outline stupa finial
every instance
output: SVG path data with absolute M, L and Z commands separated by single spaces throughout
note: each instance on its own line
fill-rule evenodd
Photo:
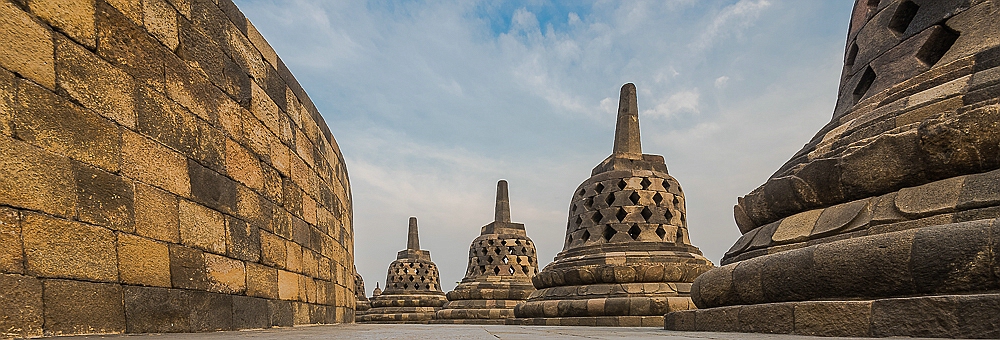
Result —
M 495 212 L 495 222 L 511 222 L 510 208 L 508 194 L 508 184 L 506 180 L 499 180 L 497 186 Z
M 408 234 L 407 243 L 407 249 L 412 250 L 420 250 L 417 222 L 417 217 L 410 217 L 409 220 Z
M 613 157 L 618 157 L 632 159 L 642 159 L 642 155 L 639 126 L 636 93 L 636 89 L 634 83 L 626 83 L 621 89 L 614 144 Z

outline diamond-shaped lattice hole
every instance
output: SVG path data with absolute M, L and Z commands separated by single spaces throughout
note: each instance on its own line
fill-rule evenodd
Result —
M 605 188 L 603 184 L 602 183 L 598 183 L 595 188 L 595 191 L 598 193 L 602 193 Z
M 673 216 L 669 209 L 664 209 L 664 217 L 668 222 L 671 221 Z
M 492 264 L 494 260 L 495 259 L 491 256 L 488 256 L 487 259 L 487 263 L 488 263 Z
M 642 189 L 646 190 L 646 188 L 647 190 L 652 183 L 651 182 L 648 178 L 643 178 L 641 182 L 640 182 Z
M 521 268 L 523 273 L 526 275 L 528 274 L 528 267 L 522 266 Z
M 521 245 L 521 241 L 519 240 L 515 240 L 515 245 Z
M 516 262 L 519 264 L 523 263 L 522 262 L 522 260 L 520 256 L 516 258 Z
M 610 241 L 610 240 L 617 232 L 617 230 L 616 230 L 609 225 L 605 226 L 605 230 L 604 231 L 603 236 L 606 241 Z
M 633 205 L 638 205 L 638 204 L 640 197 L 638 193 L 637 192 L 633 192 L 629 197 L 629 198 Z
M 589 240 L 591 236 L 591 235 L 589 232 L 589 230 L 585 230 L 582 235 L 582 240 L 585 242 Z M 530 262 L 530 257 L 529 260 Z
M 612 206 L 612 205 L 615 201 L 615 197 L 614 193 L 610 193 L 606 198 L 606 200 L 605 200 L 608 206 Z
M 501 245 L 505 246 L 507 245 L 507 241 L 506 240 L 502 240 L 501 243 Z
M 404 289 L 408 289 L 409 287 L 409 285 L 408 284 L 404 284 L 403 287 Z
M 594 200 L 593 202 L 593 197 L 589 197 L 585 200 L 585 204 L 587 208 L 592 208 L 593 206 Z
M 678 228 L 676 236 L 676 242 L 681 243 L 682 243 L 683 237 L 684 236 L 683 231 L 682 229 Z
M 635 224 L 633 224 L 631 228 L 628 231 L 629 236 L 634 240 L 636 240 L 639 236 L 641 232 L 641 229 Z
M 585 195 L 586 192 L 584 188 L 583 190 L 582 187 L 578 194 L 581 196 Z
M 619 208 L 618 212 L 616 214 L 616 218 L 617 218 L 619 222 L 624 221 L 624 220 L 627 216 L 627 212 L 622 208 Z
M 512 276 L 515 272 L 516 271 L 512 268 L 514 267 L 509 267 L 508 270 L 508 271 Z
M 416 279 L 412 276 L 410 276 L 409 275 L 408 280 L 412 282 L 413 281 Z
M 596 223 L 600 223 L 604 216 L 599 212 L 601 211 L 596 211 L 592 217 L 592 221 L 596 224 Z
M 573 242 L 573 238 L 572 235 L 569 235 L 567 239 L 567 243 L 571 243 Z
M 502 263 L 507 264 L 509 263 L 509 261 L 507 257 L 503 257 L 502 259 Z
M 623 179 L 622 179 L 618 182 L 617 187 L 618 185 L 619 189 L 623 189 L 627 186 L 627 182 Z
M 527 260 L 530 265 L 532 262 L 533 262 L 531 257 L 528 257 Z
M 515 254 L 515 250 L 516 251 L 514 247 L 508 247 L 508 254 L 512 254 L 511 255 Z
M 652 215 L 652 213 L 648 207 L 644 207 L 641 213 L 642 216 L 646 222 L 649 222 L 649 220 Z
M 480 267 L 480 272 L 483 273 L 487 272 L 486 271 L 486 267 L 484 266 L 480 266 L 479 269 Z
M 576 204 L 572 204 L 571 207 L 571 213 L 575 212 L 577 208 Z
M 490 240 L 489 239 L 488 244 L 492 246 L 493 245 L 495 244 L 494 240 Z
M 523 254 L 527 254 L 527 249 L 524 247 L 521 248 L 521 253 Z
M 493 272 L 494 270 L 495 275 L 499 275 L 500 271 L 500 268 L 498 267 L 494 267 L 494 268 Z
M 656 230 L 655 232 L 661 240 L 665 236 L 666 232 L 661 225 Z
M 581 216 L 578 215 L 576 220 L 575 222 L 576 226 L 580 226 L 581 225 L 583 221 Z
M 494 248 L 494 250 L 495 254 L 500 255 L 502 254 L 501 248 L 497 247 L 498 248 Z
M 653 197 L 653 201 L 658 205 L 663 201 L 663 196 L 658 192 L 656 193 L 655 193 Z

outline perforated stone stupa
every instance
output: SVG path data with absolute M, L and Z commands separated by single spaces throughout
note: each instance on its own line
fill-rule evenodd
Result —
M 385 289 L 380 295 L 372 297 L 371 302 L 372 308 L 357 321 L 375 323 L 427 323 L 434 315 L 448 300 L 440 287 L 439 270 L 431 259 L 429 251 L 420 249 L 416 217 L 410 217 L 407 244 L 407 249 L 397 252 L 397 259 L 391 263 L 388 269 Z
M 684 195 L 677 181 L 669 175 L 662 156 L 645 154 L 641 150 L 635 85 L 628 83 L 621 90 L 613 154 L 593 169 L 592 175 L 575 190 L 570 206 L 564 249 L 532 280 L 536 289 L 525 303 L 516 306 L 514 323 L 553 325 L 651 326 L 660 326 L 665 312 L 693 308 L 689 295 L 690 284 L 696 277 L 712 268 L 713 264 L 690 242 L 686 220 Z
M 502 324 L 508 319 L 513 318 L 515 305 L 524 301 L 535 290 L 530 279 L 538 272 L 536 254 L 534 243 L 528 238 L 523 224 L 511 222 L 507 180 L 500 180 L 497 185 L 497 191 L 494 221 L 482 227 L 480 236 L 474 239 L 470 247 L 467 273 L 459 285 L 452 291 L 447 294 L 448 300 L 443 309 L 437 312 L 433 323 Z
M 854 337 L 880 336 L 1000 338 L 1000 224 L 1000 73 L 1000 2 L 985 0 L 860 0 L 855 3 L 847 39 L 839 97 L 830 122 L 761 186 L 737 201 L 734 219 L 743 235 L 726 254 L 721 266 L 699 277 L 692 288 L 692 298 L 701 310 L 669 314 L 666 324 L 667 329 L 761 332 Z
M 355 312 L 356 320 L 360 316 L 366 314 L 371 307 L 370 302 L 367 296 L 364 283 L 363 278 L 357 271 L 355 266 L 355 277 L 354 281 L 355 285 L 355 298 L 356 296 Z

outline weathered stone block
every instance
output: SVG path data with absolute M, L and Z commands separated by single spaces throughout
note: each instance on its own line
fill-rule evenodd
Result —
M 18 112 L 13 121 L 13 131 L 17 138 L 46 149 L 54 153 L 65 155 L 112 172 L 118 172 L 121 159 L 121 133 L 115 125 L 102 117 L 82 109 L 76 105 L 42 87 L 22 80 L 18 86 Z
M 172 194 L 146 184 L 135 183 L 135 228 L 138 235 L 157 240 L 172 243 L 180 243 L 179 226 L 179 206 L 178 198 Z
M 277 275 L 278 291 L 278 297 L 282 300 L 298 300 L 302 294 L 300 291 L 299 280 L 300 275 L 290 272 L 282 270 L 279 270 Z
M 258 161 L 248 150 L 231 139 L 227 139 L 226 144 L 226 172 L 235 180 L 259 192 L 263 189 L 264 181 L 263 174 Z
M 208 278 L 206 272 L 205 257 L 202 251 L 178 245 L 169 245 L 170 265 L 170 271 L 172 286 L 176 288 L 203 290 L 207 290 L 209 286 Z
M 293 302 L 276 300 L 268 300 L 268 305 L 270 313 L 270 322 L 272 326 L 285 327 L 290 327 L 294 325 L 294 311 Z
M 164 88 L 164 56 L 172 53 L 156 41 L 144 30 L 131 20 L 124 16 L 108 3 L 98 2 L 97 11 L 97 52 L 104 59 L 119 66 L 131 75 L 139 82 L 143 83 L 161 92 Z
M 261 262 L 267 265 L 279 268 L 286 268 L 287 252 L 286 241 L 275 235 L 267 232 L 260 232 L 262 253 Z
M 151 240 L 127 234 L 118 234 L 118 244 L 119 270 L 122 282 L 127 284 L 171 287 L 169 249 L 167 245 Z
M 913 282 L 909 265 L 913 240 L 914 230 L 844 240 L 833 243 L 816 245 L 811 263 L 812 268 L 797 272 L 802 273 L 808 270 L 816 273 L 811 285 L 802 287 L 810 289 L 803 297 L 818 294 L 828 297 L 848 297 L 889 296 L 912 291 Z M 777 284 L 777 280 L 769 282 L 765 280 L 764 285 Z M 785 261 L 806 261 L 796 257 Z M 781 262 L 772 262 L 779 267 Z M 797 299 L 790 297 L 785 301 Z
M 183 244 L 219 254 L 224 254 L 226 250 L 226 236 L 224 215 L 202 205 L 184 200 L 181 200 L 179 205 L 180 237 Z
M 187 332 L 191 331 L 190 308 L 187 302 L 188 291 L 153 287 L 124 286 L 124 302 L 125 312 L 128 317 L 126 321 L 126 332 L 131 333 L 150 333 Z
M 246 263 L 247 279 L 247 294 L 251 296 L 273 299 L 279 298 L 278 281 L 278 272 L 276 269 L 254 263 Z
M 107 0 L 106 2 L 115 8 L 132 21 L 137 24 L 142 24 L 142 19 L 143 13 L 141 0 Z
M 123 135 L 124 144 L 123 153 L 123 175 L 136 179 L 142 182 L 156 186 L 182 197 L 189 197 L 191 190 L 187 169 L 187 163 L 183 156 L 161 144 L 130 131 L 125 131 Z
M 143 25 L 154 37 L 171 50 L 175 50 L 179 43 L 177 28 L 177 13 L 170 4 L 163 0 L 141 0 L 142 14 L 142 19 Z M 138 4 L 138 0 L 133 1 Z
M 696 310 L 672 312 L 665 315 L 664 322 L 664 327 L 666 330 L 683 331 L 692 331 L 696 330 L 695 321 Z
M 699 309 L 695 311 L 695 330 L 700 331 L 727 332 L 738 332 L 741 328 L 739 320 L 739 311 L 742 306 L 731 306 L 729 307 L 723 307 L 707 309 Z
M 264 299 L 242 296 L 233 296 L 233 329 L 257 329 L 270 327 L 270 312 L 268 308 L 268 301 Z
M 0 6 L 0 66 L 23 76 L 49 89 L 55 89 L 54 48 L 52 33 L 48 28 L 33 19 L 31 15 L 25 12 L 10 2 L 3 2 Z
M 118 275 L 114 233 L 106 229 L 50 217 L 34 213 L 24 213 L 22 224 L 25 250 L 27 273 L 33 276 L 83 279 L 107 282 L 117 282 Z
M 835 302 L 811 302 L 795 303 L 794 308 L 794 334 L 817 336 L 864 337 L 870 336 L 871 301 L 865 301 L 850 302 L 846 301 L 837 301 Z
M 261 252 L 260 229 L 237 218 L 227 217 L 226 247 L 228 256 L 247 261 L 258 262 Z
M 192 198 L 196 201 L 212 208 L 228 214 L 236 214 L 236 200 L 237 194 L 235 182 L 231 179 L 222 175 L 191 160 L 188 160 L 188 172 L 190 176 Z
M 75 184 L 69 160 L 24 143 L 5 136 L 0 136 L 0 149 L 5 157 L 0 157 L 0 193 L 0 203 L 45 212 L 59 216 L 72 216 L 75 212 L 76 201 Z
M 121 286 L 117 284 L 98 283 L 64 280 L 44 280 L 45 326 L 46 334 L 58 335 L 67 334 L 86 334 L 121 333 L 125 331 L 125 317 L 123 305 L 123 295 Z
M 24 274 L 24 251 L 22 239 L 20 211 L 4 207 L 0 209 L 0 273 L 11 273 Z M 0 333 L 2 333 L 2 328 L 0 328 Z
M 241 261 L 205 252 L 204 257 L 206 275 L 209 283 L 209 290 L 215 292 L 227 294 L 243 294 L 246 290 L 246 283 L 247 277 L 244 263 Z
M 18 275 L 8 275 L 0 274 L 0 286 L 5 288 L 0 290 L 0 336 L 7 337 L 42 337 L 43 317 L 43 309 L 42 284 L 37 278 Z
M 287 241 L 286 244 L 287 251 L 286 264 L 286 268 L 291 271 L 298 272 L 302 272 L 302 247 L 298 243 L 291 241 Z
M 102 60 L 91 52 L 75 43 L 65 39 L 56 39 L 56 70 L 59 87 L 64 90 L 73 98 L 80 102 L 83 106 L 96 112 L 127 127 L 134 128 L 136 123 L 135 102 L 135 81 L 130 75 Z
M 991 266 L 991 259 L 983 255 L 991 253 L 990 236 L 990 226 L 993 220 L 983 220 L 950 225 L 943 227 L 932 227 L 919 229 L 913 237 L 910 259 L 910 267 L 914 288 L 918 293 L 939 293 L 972 291 L 998 288 Z
M 134 232 L 134 211 L 133 207 L 134 195 L 132 183 L 127 179 L 81 163 L 73 162 L 73 168 L 78 198 L 77 209 L 77 216 L 81 221 L 103 226 L 119 231 Z
M 227 330 L 233 330 L 233 295 L 219 294 L 197 291 L 187 292 L 190 306 L 190 318 L 192 326 L 191 331 L 196 332 L 203 332 Z
M 823 209 L 816 209 L 790 216 L 782 220 L 772 236 L 772 240 L 777 244 L 801 242 L 807 241 Z
M 794 326 L 794 308 L 792 304 L 778 303 L 776 304 L 763 304 L 743 306 L 739 309 L 738 316 L 741 332 L 754 333 L 766 333 L 787 334 L 792 333 Z

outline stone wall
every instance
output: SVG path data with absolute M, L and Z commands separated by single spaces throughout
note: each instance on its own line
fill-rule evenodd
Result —
M 337 144 L 309 98 L 261 35 L 229 0 L 0 0 L 0 336 L 30 336 L 94 333 L 206 331 L 354 321 L 352 208 L 347 173 Z

